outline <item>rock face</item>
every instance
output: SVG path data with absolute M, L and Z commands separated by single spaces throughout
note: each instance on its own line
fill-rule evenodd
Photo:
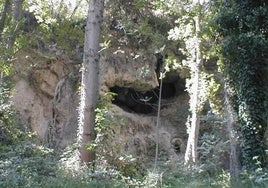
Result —
M 77 106 L 78 102 L 77 85 L 78 77 L 76 76 L 78 72 L 76 66 L 67 60 L 52 58 L 33 51 L 23 51 L 18 54 L 18 57 L 14 64 L 16 73 L 14 78 L 15 82 L 13 98 L 13 102 L 18 114 L 21 124 L 28 127 L 32 130 L 37 133 L 42 140 L 58 148 L 63 148 L 74 141 L 76 135 L 77 119 Z
M 16 109 L 21 123 L 36 132 L 40 137 L 52 147 L 62 149 L 76 141 L 77 128 L 78 120 L 79 92 L 80 75 L 78 63 L 72 62 L 66 58 L 61 58 L 49 57 L 33 51 L 24 51 L 19 53 L 15 65 L 17 73 L 14 79 L 15 81 L 13 100 Z M 115 119 L 116 128 L 112 128 L 113 139 L 111 145 L 120 145 L 120 149 L 118 155 L 130 154 L 142 160 L 151 160 L 154 156 L 157 139 L 156 134 L 156 112 L 159 93 L 159 84 L 158 77 L 161 64 L 160 59 L 153 54 L 136 54 L 128 49 L 119 49 L 106 52 L 102 54 L 100 64 L 100 72 L 101 94 L 110 91 L 117 93 L 117 96 L 111 105 L 114 112 L 124 120 L 118 123 Z M 180 78 L 178 73 L 173 72 L 167 75 L 163 82 L 161 114 L 161 121 L 159 129 L 159 152 L 161 160 L 171 160 L 178 157 L 184 151 L 186 143 L 186 129 L 185 124 L 188 114 L 188 96 L 184 90 L 185 84 L 184 80 Z
M 100 81 L 103 91 L 109 90 L 108 88 L 115 86 L 133 88 L 137 90 L 143 91 L 147 91 L 154 88 L 158 86 L 157 76 L 155 70 L 156 70 L 157 58 L 152 54 L 145 54 L 147 55 L 140 54 L 136 54 L 132 52 L 127 49 L 119 49 L 117 50 L 111 50 L 113 53 L 108 52 L 103 55 L 101 59 L 100 74 Z

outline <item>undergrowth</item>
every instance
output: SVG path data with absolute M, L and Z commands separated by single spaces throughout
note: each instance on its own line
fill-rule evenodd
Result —
M 0 119 L 1 136 L 0 149 L 0 187 L 15 187 L 66 188 L 92 187 L 97 188 L 128 187 L 132 188 L 141 187 L 182 188 L 227 188 L 232 187 L 230 183 L 230 175 L 227 170 L 222 170 L 222 168 L 217 168 L 220 158 L 213 160 L 214 156 L 222 152 L 223 144 L 215 144 L 214 138 L 204 134 L 202 138 L 206 140 L 206 145 L 203 144 L 201 150 L 210 157 L 203 155 L 207 160 L 203 159 L 202 164 L 190 166 L 192 168 L 186 168 L 182 162 L 175 164 L 173 170 L 169 170 L 162 166 L 155 171 L 149 169 L 144 173 L 139 173 L 139 169 L 136 165 L 136 159 L 131 156 L 114 156 L 118 158 L 115 164 L 111 164 L 112 160 L 108 160 L 102 155 L 98 155 L 98 160 L 96 164 L 94 173 L 91 168 L 80 164 L 78 155 L 77 146 L 69 147 L 62 153 L 58 153 L 51 149 L 45 147 L 35 134 L 24 128 L 16 124 L 14 113 L 12 110 L 12 105 L 7 102 L 9 100 L 2 100 L 0 109 L 2 109 Z M 264 168 L 262 171 L 257 171 L 254 173 L 243 172 L 240 183 L 235 187 L 268 187 L 268 175 Z M 208 170 L 209 166 L 214 168 Z M 99 130 L 106 130 L 104 127 Z M 102 124 L 102 120 L 98 123 Z
M 186 188 L 206 188 L 210 187 L 215 188 L 227 188 L 231 187 L 230 182 L 230 176 L 228 172 L 222 170 L 215 174 L 211 174 L 204 170 L 202 166 L 194 166 L 190 169 L 186 169 L 183 164 L 179 164 L 176 170 L 168 171 L 164 169 L 160 169 L 157 171 L 148 170 L 144 176 L 125 176 L 119 171 L 115 169 L 110 165 L 100 163 L 95 167 L 95 171 L 94 173 L 90 167 L 81 166 L 77 166 L 77 160 L 74 156 L 77 151 L 74 149 L 69 148 L 66 153 L 60 155 L 52 150 L 41 145 L 34 144 L 33 140 L 37 138 L 31 138 L 31 140 L 25 141 L 12 145 L 2 145 L 0 153 L 0 187 L 46 187 L 64 188 L 97 187 L 103 188 L 118 187 L 122 188 L 137 187 Z M 241 187 L 267 187 L 263 179 L 262 184 L 258 184 L 247 177 L 241 183 Z M 66 165 L 67 161 L 69 165 L 67 169 Z

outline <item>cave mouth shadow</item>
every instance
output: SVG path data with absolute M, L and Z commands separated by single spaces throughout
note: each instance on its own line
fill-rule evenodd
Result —
M 116 94 L 116 95 L 112 103 L 118 106 L 122 109 L 128 112 L 133 113 L 151 115 L 156 115 L 158 103 L 159 95 L 159 87 L 144 92 L 133 89 L 135 88 L 125 87 L 114 86 L 110 88 L 110 92 L 112 92 Z M 176 79 L 163 79 L 162 92 L 161 99 L 163 99 L 168 100 L 178 96 L 184 92 L 185 88 L 185 80 L 182 79 L 177 76 Z

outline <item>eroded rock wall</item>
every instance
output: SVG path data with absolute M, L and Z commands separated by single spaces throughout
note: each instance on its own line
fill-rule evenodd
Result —
M 17 58 L 14 63 L 16 73 L 14 77 L 15 85 L 14 84 L 13 103 L 21 124 L 29 128 L 33 131 L 37 133 L 40 138 L 45 142 L 56 147 L 63 148 L 74 141 L 76 135 L 77 125 L 77 113 L 78 95 L 77 90 L 78 72 L 77 66 L 68 60 L 53 57 L 32 50 L 22 51 L 17 55 Z
M 57 58 L 49 56 L 33 51 L 24 51 L 19 53 L 15 65 L 17 73 L 14 79 L 15 83 L 13 101 L 19 117 L 22 124 L 30 128 L 38 134 L 40 138 L 46 142 L 52 147 L 62 149 L 76 141 L 78 118 L 79 94 L 79 85 L 80 81 L 79 62 L 72 62 L 66 58 Z M 100 93 L 104 93 L 110 90 L 114 86 L 126 88 L 130 88 L 141 93 L 145 93 L 158 87 L 159 86 L 158 77 L 159 63 L 157 57 L 153 54 L 137 54 L 128 49 L 120 49 L 110 50 L 101 55 L 100 68 L 100 77 L 101 89 Z M 111 104 L 113 110 L 125 120 L 121 122 L 114 122 L 119 124 L 113 132 L 113 139 L 110 144 L 120 145 L 120 151 L 117 155 L 130 154 L 142 160 L 151 160 L 155 153 L 155 147 L 157 139 L 156 134 L 156 115 L 155 111 L 145 114 L 125 109 L 117 104 Z M 184 152 L 186 141 L 186 131 L 185 124 L 188 113 L 188 97 L 181 86 L 175 86 L 176 93 L 162 100 L 161 119 L 159 130 L 159 146 L 161 159 L 166 160 L 171 160 Z M 137 103 L 149 99 L 144 96 L 135 98 Z M 171 84 L 172 76 L 165 82 Z M 178 81 L 178 84 L 184 85 L 184 82 Z M 155 108 L 156 103 L 150 104 Z

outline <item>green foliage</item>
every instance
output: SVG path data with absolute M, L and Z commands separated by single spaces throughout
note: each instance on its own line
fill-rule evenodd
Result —
M 55 176 L 55 171 L 57 167 L 56 163 L 54 158 L 53 160 L 51 151 L 43 147 L 33 144 L 28 141 L 22 141 L 18 144 L 14 145 L 9 145 L 5 148 L 1 148 L 0 163 L 1 174 L 0 177 L 0 187 L 25 187 L 38 186 L 41 181 L 44 181 L 44 179 L 51 176 Z
M 49 32 L 46 34 L 49 34 L 45 37 L 50 41 L 54 41 L 56 42 L 58 47 L 60 48 L 71 57 L 75 56 L 81 49 L 81 46 L 83 49 L 84 35 L 85 33 L 84 28 L 85 26 L 83 20 L 75 22 L 76 21 L 68 20 L 63 20 L 63 21 L 51 24 Z
M 23 132 L 26 130 L 20 129 L 22 128 L 18 125 L 14 126 L 16 123 L 15 118 L 15 114 L 11 104 L 9 100 L 10 100 L 10 88 L 9 90 L 10 85 L 9 81 L 7 77 L 3 78 L 1 78 L 6 80 L 7 81 L 0 84 L 0 146 L 4 146 L 7 144 L 16 143 L 21 139 L 23 138 Z
M 170 9 L 165 2 L 155 1 L 139 0 L 131 1 L 128 0 L 124 1 L 107 1 L 106 6 L 106 10 L 109 14 L 105 17 L 103 31 L 104 35 L 103 38 L 104 41 L 111 40 L 111 47 L 117 48 L 119 46 L 126 46 L 141 52 L 147 52 L 154 53 L 158 52 L 163 47 L 170 49 L 171 47 L 166 38 L 167 36 L 167 32 L 172 26 L 171 20 L 167 15 L 163 16 L 163 14 L 167 14 Z M 161 14 L 157 13 L 158 11 L 164 13 Z
M 1 34 L 0 43 L 3 48 L 0 49 L 0 71 L 10 72 L 11 63 L 14 58 L 14 54 L 19 50 L 23 48 L 33 48 L 46 53 L 55 53 L 55 49 L 58 53 L 63 51 L 73 58 L 81 60 L 82 58 L 83 42 L 84 38 L 85 16 L 85 12 L 86 6 L 77 7 L 86 3 L 84 0 L 69 5 L 63 1 L 49 1 L 51 0 L 41 1 L 38 0 L 34 1 L 28 0 L 30 1 L 24 1 L 24 11 L 28 11 L 28 14 L 36 18 L 37 23 L 33 20 L 24 20 L 28 18 L 24 18 L 19 21 L 14 21 L 12 18 L 12 11 L 8 13 L 7 22 L 3 31 Z M 25 24 L 29 24 L 30 30 L 28 31 L 27 29 Z M 34 23 L 26 23 L 29 21 L 34 21 Z
M 259 168 L 252 172 L 251 170 L 250 172 L 246 170 L 244 170 L 241 174 L 241 185 L 244 185 L 244 187 L 249 187 L 247 188 L 256 187 L 267 187 L 268 185 L 268 176 L 267 169 L 266 169 Z M 258 163 L 261 164 L 261 163 L 262 162 Z
M 10 84 L 8 84 L 8 80 L 5 76 L 5 82 L 0 87 L 1 92 L 0 99 L 0 152 L 0 187 L 77 187 L 116 187 L 116 183 L 91 181 L 91 179 L 83 180 L 80 177 L 67 174 L 65 171 L 60 170 L 59 164 L 59 156 L 51 150 L 41 145 L 40 141 L 34 133 L 28 131 L 21 125 L 17 125 L 12 107 L 13 106 L 9 103 L 10 93 Z
M 88 177 L 85 170 L 84 175 L 78 174 L 74 175 L 62 170 L 61 165 L 58 160 L 58 156 L 52 150 L 42 146 L 38 145 L 32 144 L 33 140 L 29 140 L 27 141 L 23 141 L 18 144 L 9 146 L 1 149 L 0 160 L 0 187 L 45 187 L 69 188 L 78 187 L 76 188 L 85 187 L 101 187 L 122 187 L 119 183 L 113 180 L 108 181 L 104 180 L 93 180 L 89 178 L 84 179 L 84 177 Z
M 168 33 L 168 39 L 179 42 L 179 49 L 178 49 L 181 54 L 180 59 L 177 57 L 171 59 L 171 61 L 168 59 L 169 64 L 179 68 L 179 69 L 190 70 L 187 76 L 186 84 L 187 90 L 190 96 L 192 96 L 195 89 L 194 87 L 195 83 L 194 76 L 196 73 L 196 51 L 199 50 L 202 55 L 202 62 L 199 67 L 198 94 L 198 98 L 199 102 L 198 107 L 198 111 L 201 112 L 206 102 L 209 101 L 211 107 L 214 113 L 220 114 L 222 109 L 222 103 L 219 97 L 221 89 L 221 85 L 218 81 L 215 74 L 217 67 L 213 65 L 217 59 L 217 53 L 213 46 L 214 42 L 212 40 L 216 37 L 212 35 L 211 27 L 207 23 L 211 16 L 208 8 L 210 8 L 210 4 L 206 2 L 202 2 L 202 5 L 198 6 L 196 3 L 185 1 L 185 3 L 183 0 L 181 9 L 177 19 L 175 21 L 175 27 L 171 29 Z M 200 31 L 196 34 L 196 20 L 197 16 L 200 16 Z M 200 49 L 195 49 L 198 43 L 200 44 Z M 190 99 L 190 104 L 192 104 L 192 97 Z
M 123 143 L 113 142 L 115 133 L 119 131 L 120 126 L 122 126 L 125 120 L 117 115 L 117 112 L 112 110 L 112 109 L 109 105 L 112 99 L 114 98 L 115 94 L 110 92 L 108 92 L 101 96 L 98 103 L 98 107 L 96 108 L 95 129 L 97 135 L 94 143 L 94 147 L 98 156 L 98 160 L 100 160 L 96 162 L 101 164 L 108 163 L 107 165 L 112 166 L 118 170 L 124 177 L 135 177 L 139 175 L 143 169 L 139 167 L 139 163 L 134 157 L 130 155 L 126 155 L 122 154 L 121 148 Z
M 57 22 L 61 20 L 65 20 L 78 19 L 85 18 L 87 14 L 87 7 L 88 3 L 86 0 L 82 0 L 74 2 L 72 2 L 57 0 L 51 1 L 53 0 L 28 0 L 26 6 L 27 10 L 30 12 L 34 13 L 38 21 L 38 23 L 51 24 Z
M 36 49 L 44 53 L 54 53 L 67 54 L 72 59 L 78 60 L 82 60 L 83 45 L 84 39 L 84 20 L 77 21 L 64 19 L 54 22 L 48 24 L 44 23 L 40 23 L 36 29 L 32 33 L 28 33 L 21 35 L 15 40 L 18 45 L 19 49 L 32 48 Z
M 19 35 L 20 37 L 21 31 L 18 29 L 19 25 L 20 24 L 13 22 L 15 21 L 10 21 L 10 23 L 6 26 L 4 30 L 1 34 L 0 41 L 0 47 L 1 45 L 0 52 L 0 72 L 6 73 L 4 74 L 7 75 L 11 75 L 12 73 L 12 62 L 14 59 L 14 54 L 18 51 L 19 47 L 19 44 L 15 42 L 15 45 L 13 45 L 14 42 Z
M 113 126 L 116 124 L 113 121 L 114 118 L 112 114 L 110 114 L 110 109 L 109 102 L 114 98 L 115 94 L 111 92 L 107 92 L 102 96 L 100 96 L 97 107 L 95 110 L 96 114 L 95 121 L 96 125 L 95 126 L 95 130 L 96 132 L 101 134 L 109 129 L 109 127 Z M 100 141 L 104 139 L 105 138 L 98 138 L 99 140 Z
M 127 27 L 126 33 L 129 39 L 129 43 L 131 44 L 135 44 L 139 47 L 147 48 L 153 52 L 157 51 L 158 50 L 166 44 L 166 42 L 165 31 L 161 31 L 161 29 L 166 28 L 165 22 L 162 20 L 155 17 L 156 18 L 144 19 L 140 21 L 142 22 L 137 25 L 137 26 L 133 28 L 133 24 L 131 22 Z
M 193 165 L 191 169 L 186 169 L 184 165 L 182 163 L 178 165 L 178 169 L 173 172 L 169 172 L 163 175 L 163 186 L 161 187 L 172 188 L 193 188 L 197 187 L 199 188 L 212 187 L 216 188 L 218 187 L 222 187 L 220 183 L 220 182 L 217 181 L 217 175 L 219 174 L 213 174 L 211 175 L 202 169 L 202 166 L 194 166 Z
M 226 138 L 222 138 L 218 135 L 204 133 L 204 134 L 200 136 L 200 140 L 199 140 L 201 144 L 198 148 L 198 150 L 200 154 L 200 160 L 202 164 L 203 168 L 202 169 L 212 174 L 214 173 L 218 173 L 219 168 L 225 169 L 224 168 L 229 165 L 228 162 L 229 155 L 228 150 L 229 143 L 227 139 Z
M 223 66 L 223 70 L 226 76 L 230 88 L 232 92 L 233 106 L 237 113 L 240 124 L 241 140 L 243 165 L 248 169 L 256 169 L 259 167 L 253 159 L 257 157 L 261 164 L 265 166 L 264 139 L 264 135 L 267 125 L 267 109 L 264 104 L 267 90 L 266 78 L 267 70 L 267 52 L 268 41 L 265 32 L 267 29 L 267 18 L 267 9 L 265 9 L 262 2 L 255 3 L 252 1 L 246 1 L 245 3 L 239 2 L 235 2 L 231 3 L 226 7 L 224 3 L 219 5 L 220 9 L 214 18 L 215 27 L 221 38 L 219 51 L 222 59 Z

